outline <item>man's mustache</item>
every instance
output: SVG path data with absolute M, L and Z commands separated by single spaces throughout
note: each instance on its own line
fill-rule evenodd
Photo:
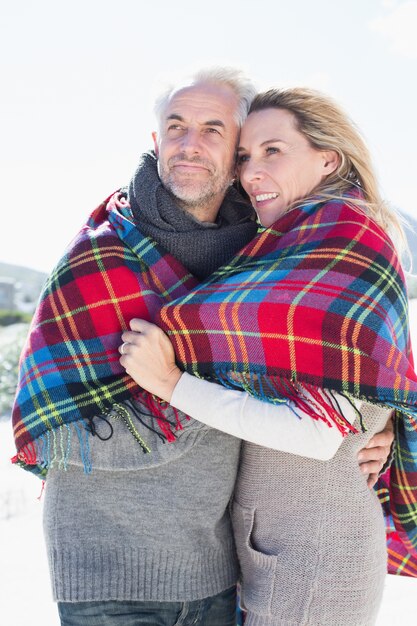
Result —
M 211 172 L 213 172 L 215 168 L 211 162 L 205 159 L 198 156 L 192 157 L 188 157 L 183 154 L 179 154 L 172 157 L 168 160 L 168 167 L 174 166 L 176 163 L 180 162 L 185 164 L 188 163 L 196 164 L 206 168 Z

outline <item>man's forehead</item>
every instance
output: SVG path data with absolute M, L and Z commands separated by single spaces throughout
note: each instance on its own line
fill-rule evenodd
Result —
M 234 117 L 238 106 L 238 99 L 235 93 L 230 88 L 225 85 L 212 84 L 211 83 L 184 87 L 174 92 L 167 104 L 164 114 L 165 119 L 176 117 L 181 118 L 185 118 L 189 115 L 197 115 L 202 119 L 224 119 L 229 122 Z

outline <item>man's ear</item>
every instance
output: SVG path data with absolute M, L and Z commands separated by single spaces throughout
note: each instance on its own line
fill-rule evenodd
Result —
M 153 131 L 152 133 L 152 137 L 154 144 L 154 150 L 157 157 L 159 157 L 159 149 L 157 139 L 157 135 L 156 131 Z
M 323 172 L 324 176 L 327 176 L 336 170 L 339 165 L 340 161 L 339 155 L 336 151 L 332 150 L 323 151 Z

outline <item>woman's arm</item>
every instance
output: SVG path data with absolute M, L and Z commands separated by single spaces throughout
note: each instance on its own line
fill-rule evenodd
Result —
M 136 332 L 125 331 L 122 336 L 125 343 L 119 348 L 122 355 L 120 361 L 127 371 L 138 384 L 197 420 L 242 439 L 270 448 L 323 460 L 331 459 L 344 439 L 336 427 L 329 427 L 323 420 L 315 420 L 298 409 L 292 408 L 290 404 L 275 405 L 255 399 L 245 392 L 226 389 L 220 385 L 199 379 L 181 372 L 175 363 L 175 357 L 172 346 L 168 338 L 158 327 L 143 320 L 132 320 L 131 326 Z M 356 417 L 355 410 L 347 400 L 341 396 L 338 399 L 345 418 L 352 423 Z
M 290 402 L 276 405 L 253 398 L 244 391 L 231 390 L 215 383 L 204 381 L 183 372 L 175 387 L 171 399 L 171 404 L 197 420 L 222 431 L 250 442 L 270 448 L 321 460 L 327 460 L 333 457 L 343 441 L 343 436 L 336 427 L 329 427 L 324 421 L 313 419 L 297 407 L 292 406 Z M 352 424 L 357 416 L 351 404 L 342 396 L 338 395 L 337 400 L 346 419 Z
M 133 319 L 130 324 L 132 331 L 125 331 L 122 335 L 123 345 L 118 349 L 121 353 L 120 363 L 140 386 L 168 402 L 172 401 L 173 392 L 182 375 L 181 370 L 176 366 L 174 350 L 167 335 L 155 325 L 143 320 Z M 262 414 L 273 410 L 271 428 L 279 429 L 280 417 L 274 412 L 280 409 L 286 411 L 287 420 L 292 422 L 293 428 L 308 429 L 315 431 L 314 437 L 324 437 L 330 441 L 326 457 L 330 458 L 341 444 L 342 439 L 337 428 L 330 428 L 323 422 L 313 420 L 309 415 L 307 419 L 298 419 L 286 405 L 276 406 L 256 400 L 243 392 L 227 390 L 220 386 L 220 391 L 225 394 L 240 394 L 238 402 L 243 402 L 244 412 L 239 411 L 234 420 L 243 421 L 243 416 L 255 424 L 260 418 L 252 410 L 252 404 L 258 407 Z M 364 475 L 369 475 L 368 483 L 371 487 L 375 482 L 377 475 L 388 456 L 393 437 L 392 423 L 389 419 L 386 428 L 380 433 L 375 434 L 364 449 L 359 452 L 359 464 Z M 225 430 L 225 409 L 228 401 L 224 400 L 218 410 L 210 409 L 208 419 L 220 419 L 220 430 Z M 197 394 L 197 402 L 198 414 L 194 417 L 203 421 L 203 408 L 208 407 L 205 395 Z M 275 440 L 273 446 L 270 435 L 267 442 L 258 442 L 266 446 L 282 450 L 282 443 Z M 342 409 L 346 418 L 350 421 L 354 416 L 348 410 L 353 410 L 351 406 Z M 211 385 L 212 393 L 217 393 L 217 385 L 195 378 L 196 382 Z M 269 432 L 269 426 L 263 420 L 262 435 Z M 180 396 L 180 403 L 184 400 L 181 386 L 178 390 Z M 315 458 L 321 458 L 316 449 L 312 454 Z M 345 407 L 346 399 L 341 398 L 341 406 Z M 251 426 L 244 424 L 243 428 L 247 431 Z M 297 439 L 301 440 L 301 431 L 298 431 Z M 182 382 L 184 386 L 188 383 L 186 378 Z M 230 395 L 230 403 L 235 401 Z M 303 454 L 307 453 L 294 451 L 294 453 Z M 311 436 L 311 431 L 306 437 Z M 281 435 L 285 438 L 285 432 Z

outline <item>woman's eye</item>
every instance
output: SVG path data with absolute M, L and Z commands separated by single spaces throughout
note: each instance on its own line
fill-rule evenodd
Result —
M 249 155 L 243 154 L 237 156 L 237 165 L 241 165 L 249 160 Z
M 266 153 L 268 154 L 272 154 L 279 153 L 280 151 L 280 149 L 272 146 L 270 146 L 266 148 Z

